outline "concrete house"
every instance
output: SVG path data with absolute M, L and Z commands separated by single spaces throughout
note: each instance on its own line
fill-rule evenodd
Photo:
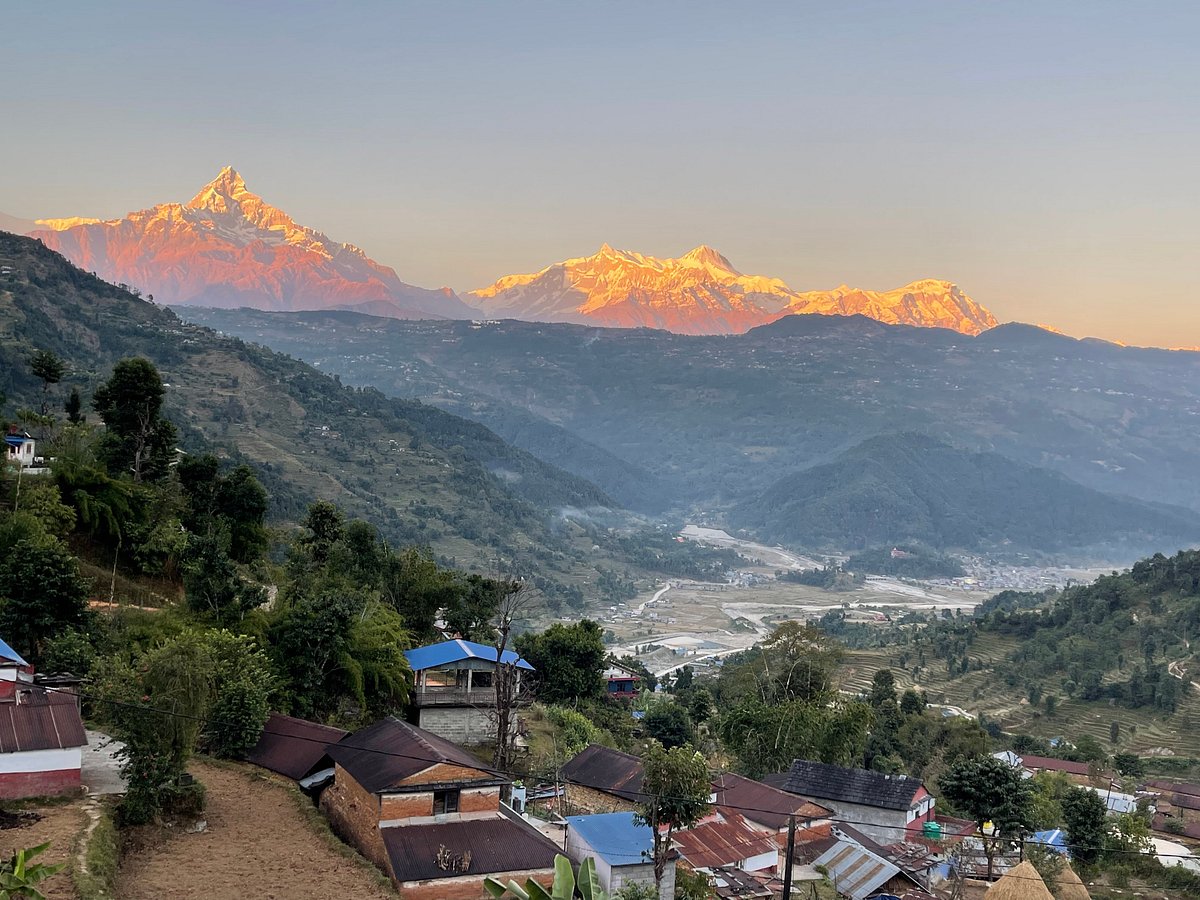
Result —
M 597 875 L 604 890 L 613 896 L 628 884 L 654 885 L 653 836 L 649 826 L 635 824 L 633 812 L 615 812 L 596 815 L 567 816 L 566 855 L 577 864 L 589 857 L 594 858 Z M 674 897 L 675 874 L 675 859 L 667 862 L 658 900 L 670 900 Z
M 642 684 L 642 675 L 614 660 L 610 659 L 608 664 L 601 676 L 605 683 L 607 696 L 611 699 L 634 699 L 639 695 Z
M 513 651 L 506 651 L 497 663 L 497 648 L 475 642 L 458 639 L 412 649 L 404 653 L 417 679 L 410 703 L 410 720 L 421 728 L 452 741 L 464 744 L 479 743 L 496 737 L 497 725 L 493 711 L 495 707 L 495 676 L 499 665 L 514 667 L 518 690 L 515 695 L 520 696 L 520 679 L 523 673 L 532 672 L 533 667 Z M 515 729 L 518 724 L 514 715 L 510 726 Z
M 549 885 L 558 846 L 500 803 L 500 790 L 509 780 L 487 769 L 476 757 L 441 737 L 390 716 L 325 747 L 334 768 L 333 783 L 321 794 L 320 805 L 335 832 L 388 874 L 407 900 L 474 900 L 484 895 L 483 880 L 488 876 L 521 882 L 530 877 Z
M 4 440 L 5 460 L 25 468 L 34 467 L 36 458 L 36 442 L 29 434 L 16 426 L 10 426 Z
M 890 844 L 921 833 L 924 823 L 935 820 L 935 800 L 919 779 L 805 760 L 796 760 L 786 775 L 774 777 L 769 783 L 786 791 L 815 801 L 831 810 L 833 819 L 853 823 L 855 828 L 882 844 Z
M 65 693 L 54 692 L 32 682 L 32 667 L 4 641 L 0 639 L 0 800 L 71 793 L 81 788 L 82 747 L 88 743 L 75 697 Z

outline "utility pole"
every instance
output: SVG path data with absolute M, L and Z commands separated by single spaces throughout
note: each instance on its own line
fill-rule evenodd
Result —
M 791 900 L 791 893 L 795 844 L 796 823 L 794 814 L 789 816 L 787 849 L 785 863 L 782 896 L 782 900 Z

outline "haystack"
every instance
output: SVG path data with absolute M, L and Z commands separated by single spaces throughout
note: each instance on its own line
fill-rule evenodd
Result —
M 1090 895 L 1082 881 L 1069 865 L 1064 865 L 1055 879 L 1056 883 L 1055 894 L 1059 900 L 1091 900 Z
M 983 900 L 1054 900 L 1053 896 L 1032 863 L 1025 861 L 1014 867 L 1007 872 L 987 890 Z

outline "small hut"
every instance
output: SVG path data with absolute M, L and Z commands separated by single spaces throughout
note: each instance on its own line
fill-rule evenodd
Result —
M 1037 870 L 1030 861 L 1024 861 L 1007 872 L 986 891 L 983 900 L 1055 900 Z
M 1055 894 L 1059 900 L 1091 900 L 1090 895 L 1080 878 L 1069 865 L 1064 865 L 1056 878 L 1056 887 Z

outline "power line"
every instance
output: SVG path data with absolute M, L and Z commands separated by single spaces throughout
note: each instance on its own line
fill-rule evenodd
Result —
M 224 720 L 190 714 L 48 686 L 47 691 L 127 709 L 142 714 L 158 715 L 189 720 L 203 725 L 216 723 L 235 724 Z M 264 726 L 261 733 L 320 745 L 326 747 L 335 745 L 347 749 L 384 756 L 432 764 L 439 761 L 426 756 L 418 756 L 380 748 L 355 745 L 343 741 L 329 742 L 316 738 L 270 730 Z M 479 770 L 517 780 L 524 780 L 531 776 L 540 780 L 604 791 L 555 773 L 524 773 L 496 768 L 480 761 Z M 1076 849 L 1156 858 L 1199 859 L 1191 854 L 1160 854 L 1155 852 L 1078 845 Z M 830 817 L 833 828 L 840 824 L 909 833 L 909 825 L 890 825 Z M 765 813 L 777 816 L 785 815 L 778 810 L 722 802 L 711 805 L 740 812 Z M 1003 842 L 1015 846 L 1031 846 L 1050 848 L 1045 843 L 1027 838 L 1000 838 Z M 668 795 L 654 795 L 631 792 L 646 799 L 689 800 L 693 798 Z M 804 817 L 803 822 L 823 821 L 823 817 Z M 963 838 L 977 836 L 973 833 L 954 835 Z M 800 794 L 794 794 L 798 800 L 808 800 Z

